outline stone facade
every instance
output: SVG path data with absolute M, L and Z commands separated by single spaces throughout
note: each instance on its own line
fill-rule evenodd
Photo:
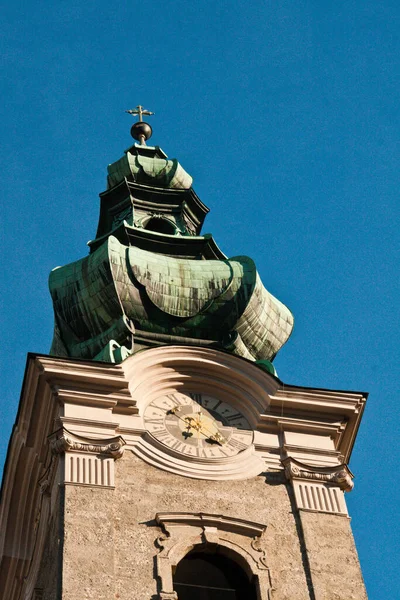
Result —
M 263 561 L 258 567 L 260 574 L 266 573 L 264 580 L 266 597 L 278 600 L 324 600 L 351 599 L 362 600 L 366 597 L 348 517 L 297 510 L 291 488 L 280 472 L 266 474 L 244 481 L 201 481 L 170 474 L 146 464 L 130 452 L 126 452 L 123 458 L 116 463 L 115 490 L 86 486 L 66 485 L 63 525 L 63 544 L 59 548 L 62 565 L 62 582 L 56 583 L 54 568 L 59 538 L 55 527 L 51 529 L 38 580 L 43 600 L 115 600 L 155 600 L 160 597 L 160 579 L 157 569 L 157 557 L 162 551 L 163 528 L 155 517 L 161 513 L 212 514 L 265 525 L 265 531 L 261 534 L 258 552 Z M 209 543 L 202 533 L 199 538 L 203 544 Z
M 193 548 L 216 549 L 239 564 L 256 587 L 258 600 L 364 600 L 366 596 L 343 495 L 354 486 L 347 463 L 365 402 L 364 394 L 290 387 L 246 360 L 211 349 L 172 347 L 155 348 L 128 358 L 121 366 L 40 356 L 29 358 L 19 416 L 11 444 L 3 489 L 0 542 L 3 559 L 0 575 L 0 597 L 9 600 L 158 600 L 176 600 L 171 576 L 180 560 Z M 167 444 L 153 435 L 143 419 L 148 407 L 171 396 L 172 390 L 199 390 L 202 381 L 210 393 L 238 408 L 252 431 L 251 444 L 226 456 L 183 454 L 178 443 Z

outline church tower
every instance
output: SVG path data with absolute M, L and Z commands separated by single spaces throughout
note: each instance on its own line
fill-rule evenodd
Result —
M 142 116 L 152 114 L 140 106 L 129 112 L 139 118 L 130 131 L 137 142 L 118 161 L 108 166 L 107 190 L 100 194 L 100 212 L 96 238 L 89 243 L 89 256 L 51 272 L 49 283 L 56 318 L 50 355 L 29 354 L 17 418 L 9 447 L 2 488 L 0 539 L 0 596 L 1 600 L 360 600 L 367 599 L 343 494 L 354 487 L 348 463 L 366 401 L 365 393 L 300 387 L 281 382 L 272 361 L 290 335 L 294 323 L 291 311 L 265 289 L 252 259 L 245 256 L 226 257 L 211 235 L 200 235 L 208 209 L 193 191 L 191 176 L 157 146 L 146 145 L 153 132 Z

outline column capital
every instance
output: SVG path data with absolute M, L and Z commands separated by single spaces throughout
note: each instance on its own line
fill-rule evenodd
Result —
M 282 460 L 287 479 L 290 481 L 293 487 L 297 508 L 300 510 L 329 513 L 348 516 L 347 509 L 344 497 L 344 491 L 350 491 L 353 487 L 353 475 L 346 464 L 333 465 L 325 467 L 305 464 L 291 457 L 288 457 Z
M 100 455 L 104 457 L 110 457 L 116 459 L 122 457 L 124 451 L 125 441 L 121 436 L 103 439 L 96 439 L 79 436 L 70 432 L 66 428 L 62 427 L 49 436 L 50 447 L 53 454 L 62 454 L 69 452 L 90 453 Z

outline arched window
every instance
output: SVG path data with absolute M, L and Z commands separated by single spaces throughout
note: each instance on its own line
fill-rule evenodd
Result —
M 177 592 L 179 600 L 256 600 L 257 596 L 254 587 L 241 567 L 231 559 L 217 552 L 212 553 L 206 552 L 192 551 L 178 563 L 173 579 L 173 589 Z
M 173 235 L 177 231 L 173 223 L 166 219 L 161 217 L 151 217 L 147 222 L 144 229 L 160 233 Z

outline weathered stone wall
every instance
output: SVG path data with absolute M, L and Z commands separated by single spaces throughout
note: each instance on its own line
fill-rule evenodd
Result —
M 268 525 L 262 538 L 272 583 L 271 597 L 275 600 L 365 600 L 366 597 L 348 518 L 333 515 L 303 512 L 300 517 L 294 509 L 290 486 L 286 483 L 282 473 L 270 474 L 243 481 L 209 481 L 184 478 L 152 467 L 128 452 L 116 464 L 115 490 L 97 487 L 65 486 L 65 532 L 62 600 L 156 600 L 159 589 L 156 574 L 156 556 L 160 551 L 156 543 L 160 530 L 154 519 L 158 512 L 212 513 Z M 44 596 L 44 600 L 53 600 L 53 596 Z
M 366 600 L 367 596 L 359 564 L 358 557 L 350 525 L 350 520 L 346 517 L 330 514 L 301 511 L 300 515 L 304 536 L 307 555 L 312 576 L 315 600 Z
M 280 482 L 267 483 L 266 478 L 261 476 L 250 480 L 217 482 L 184 478 L 153 468 L 128 452 L 116 464 L 116 491 L 98 488 L 67 486 L 65 498 L 65 528 L 63 590 L 62 600 L 80 600 L 92 598 L 99 600 L 151 600 L 157 594 L 157 582 L 155 578 L 155 558 L 159 550 L 154 542 L 161 533 L 154 520 L 157 512 L 204 512 L 239 518 L 266 524 L 265 548 L 275 590 L 273 597 L 279 600 L 302 600 L 309 597 L 297 527 L 286 485 L 280 476 Z
M 62 593 L 61 600 L 82 600 L 86 599 L 107 600 L 118 598 L 116 594 L 117 557 L 119 552 L 117 539 L 115 535 L 115 527 L 118 516 L 115 504 L 117 494 L 114 490 L 97 487 L 86 487 L 67 485 L 65 489 L 65 530 L 64 547 Z M 126 599 L 133 597 L 127 594 Z

